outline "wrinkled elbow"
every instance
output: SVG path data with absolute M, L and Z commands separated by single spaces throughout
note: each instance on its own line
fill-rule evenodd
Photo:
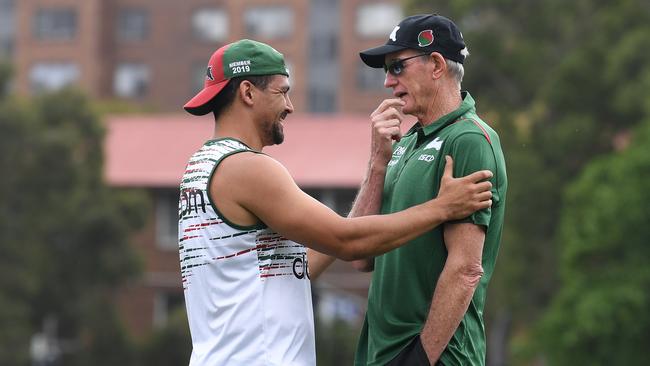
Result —
M 461 281 L 461 284 L 465 287 L 473 290 L 477 288 L 484 273 L 484 271 L 480 263 L 470 264 L 465 265 L 460 268 L 459 273 Z

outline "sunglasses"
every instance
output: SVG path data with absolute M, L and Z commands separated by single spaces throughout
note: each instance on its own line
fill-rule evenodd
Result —
M 419 57 L 425 56 L 429 56 L 429 54 L 424 53 L 426 54 L 420 54 L 400 59 L 395 60 L 388 65 L 384 65 L 383 67 L 385 72 L 390 74 L 394 76 L 398 76 L 402 73 L 405 66 L 404 62 L 407 60 Z

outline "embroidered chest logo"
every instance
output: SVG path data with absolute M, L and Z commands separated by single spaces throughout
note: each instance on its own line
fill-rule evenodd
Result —
M 400 160 L 401 156 L 405 154 L 406 148 L 403 146 L 398 146 L 393 153 L 392 158 L 387 165 L 388 167 L 395 165 Z
M 442 144 L 444 141 L 445 140 L 441 140 L 440 137 L 436 137 L 435 139 L 427 144 L 423 150 L 432 149 L 436 149 L 434 150 L 440 151 Z
M 436 151 L 440 151 L 442 144 L 445 140 L 441 140 L 440 137 L 436 137 L 433 141 L 429 142 L 423 149 L 424 150 L 435 149 Z M 420 161 L 431 162 L 435 160 L 435 155 L 427 154 L 422 154 L 418 157 L 418 161 Z

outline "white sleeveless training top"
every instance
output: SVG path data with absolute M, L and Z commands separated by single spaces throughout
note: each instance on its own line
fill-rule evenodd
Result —
M 313 313 L 305 247 L 289 240 L 274 232 L 264 225 L 248 227 L 237 226 L 224 218 L 208 195 L 211 177 L 222 160 L 235 153 L 254 151 L 235 139 L 208 140 L 190 159 L 180 186 L 179 219 L 179 247 L 181 272 L 193 348 L 190 366 L 259 365 L 300 366 L 316 364 Z

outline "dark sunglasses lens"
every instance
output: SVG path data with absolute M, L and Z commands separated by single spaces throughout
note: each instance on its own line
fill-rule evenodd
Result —
M 403 66 L 401 61 L 399 61 L 392 63 L 389 67 L 389 71 L 394 75 L 398 75 L 402 72 Z
M 384 65 L 384 71 L 391 74 L 395 76 L 401 73 L 402 69 L 402 66 L 401 61 L 397 61 L 395 62 L 394 62 L 389 65 Z

